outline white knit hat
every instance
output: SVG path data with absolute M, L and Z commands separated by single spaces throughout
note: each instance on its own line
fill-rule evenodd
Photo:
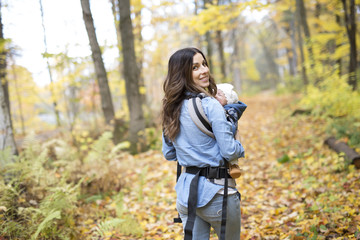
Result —
M 233 90 L 234 86 L 228 83 L 223 83 L 221 84 L 217 84 L 217 88 L 221 90 L 224 94 L 226 98 L 228 103 L 226 104 L 233 104 L 238 102 L 238 97 L 237 93 Z

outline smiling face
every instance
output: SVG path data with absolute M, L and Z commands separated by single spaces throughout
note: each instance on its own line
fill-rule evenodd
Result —
M 209 81 L 209 69 L 204 58 L 203 58 L 202 54 L 198 53 L 196 53 L 193 57 L 192 74 L 193 80 L 197 86 L 198 86 L 205 89 L 205 88 L 209 87 L 210 82 Z

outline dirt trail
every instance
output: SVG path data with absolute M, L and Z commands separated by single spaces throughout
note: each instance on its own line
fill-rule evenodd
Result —
M 242 99 L 248 106 L 239 123 L 239 135 L 246 152 L 246 158 L 239 161 L 245 173 L 237 181 L 237 187 L 242 195 L 241 209 L 242 213 L 242 228 L 241 239 L 298 239 L 336 237 L 346 236 L 350 239 L 355 239 L 355 234 L 359 233 L 360 214 L 358 196 L 360 196 L 360 172 L 345 166 L 342 159 L 322 144 L 325 138 L 324 121 L 306 116 L 291 117 L 290 105 L 294 97 L 278 97 L 267 94 Z M 125 156 L 121 162 L 127 170 L 124 179 L 122 206 L 124 215 L 119 217 L 130 216 L 143 230 L 142 236 L 137 236 L 126 234 L 121 230 L 112 233 L 110 239 L 183 239 L 182 232 L 182 224 L 173 224 L 173 218 L 177 216 L 175 205 L 176 194 L 174 189 L 176 172 L 176 162 L 167 162 L 159 151 L 150 151 L 135 157 Z M 114 207 L 114 198 L 109 199 L 97 206 L 91 205 L 93 213 L 89 213 L 89 218 Z M 285 163 L 278 163 L 277 159 L 286 155 Z M 84 228 L 96 227 L 96 221 L 91 226 L 84 224 Z M 84 230 L 85 234 L 84 239 L 89 239 L 89 232 Z M 216 236 L 212 233 L 211 240 L 216 240 Z
M 242 195 L 241 210 L 242 208 L 242 240 L 245 237 L 261 237 L 259 233 L 259 226 L 266 224 L 270 224 L 269 219 L 267 216 L 270 211 L 276 209 L 279 205 L 273 198 L 279 193 L 271 185 L 270 177 L 274 175 L 274 170 L 277 164 L 276 159 L 280 156 L 274 143 L 278 136 L 280 129 L 275 115 L 291 100 L 285 97 L 275 97 L 271 95 L 265 94 L 256 97 L 245 99 L 246 103 L 248 107 L 239 122 L 239 132 L 240 140 L 244 146 L 246 155 L 245 159 L 240 159 L 239 163 L 243 166 L 244 174 L 241 178 L 237 180 L 238 188 Z

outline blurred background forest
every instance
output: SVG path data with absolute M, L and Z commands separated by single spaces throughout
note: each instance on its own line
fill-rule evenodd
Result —
M 211 72 L 217 83 L 231 82 L 242 100 L 266 93 L 279 96 L 292 96 L 291 100 L 283 102 L 293 113 L 323 120 L 329 134 L 343 140 L 352 148 L 360 148 L 359 33 L 357 26 L 360 16 L 360 0 L 280 0 L 155 0 L 85 0 L 66 2 L 51 0 L 0 0 L 0 71 L 1 85 L 0 142 L 2 151 L 0 157 L 1 183 L 0 218 L 4 221 L 0 228 L 0 237 L 19 239 L 57 239 L 50 236 L 66 239 L 80 233 L 73 230 L 75 212 L 63 215 L 78 203 L 78 191 L 82 190 L 82 201 L 94 202 L 104 198 L 104 192 L 121 189 L 125 183 L 112 177 L 118 169 L 110 159 L 133 159 L 132 155 L 161 150 L 161 139 L 160 113 L 162 96 L 162 83 L 166 75 L 168 59 L 177 49 L 190 46 L 200 48 L 208 58 Z M 115 220 L 99 225 L 97 230 L 100 235 L 112 226 L 122 223 Z M 117 195 L 116 203 L 123 203 L 123 197 Z M 117 214 L 123 215 L 123 208 L 116 208 Z M 30 225 L 28 233 L 20 231 Z M 106 164 L 106 170 L 99 169 Z M 22 12 L 16 14 L 18 7 Z

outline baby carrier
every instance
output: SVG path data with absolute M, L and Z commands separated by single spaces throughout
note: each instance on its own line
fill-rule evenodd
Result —
M 190 186 L 190 190 L 188 200 L 188 218 L 185 227 L 184 231 L 185 235 L 184 240 L 192 240 L 192 232 L 196 216 L 198 181 L 200 176 L 203 176 L 213 182 L 220 179 L 224 179 L 224 191 L 222 207 L 222 213 L 221 230 L 220 239 L 225 240 L 226 219 L 227 209 L 227 202 L 229 182 L 227 178 L 231 178 L 228 172 L 227 167 L 208 167 L 204 168 L 192 167 L 186 167 L 185 172 L 196 175 L 191 182 Z M 203 93 L 196 95 L 188 95 L 188 110 L 191 118 L 197 127 L 203 132 L 210 137 L 215 138 L 212 129 L 211 125 L 202 107 L 201 100 L 207 96 Z M 181 174 L 182 169 L 181 165 L 177 162 L 177 175 L 176 182 Z M 182 222 L 179 216 L 173 219 L 175 223 L 180 223 Z M 235 183 L 234 185 L 230 187 L 235 187 Z

